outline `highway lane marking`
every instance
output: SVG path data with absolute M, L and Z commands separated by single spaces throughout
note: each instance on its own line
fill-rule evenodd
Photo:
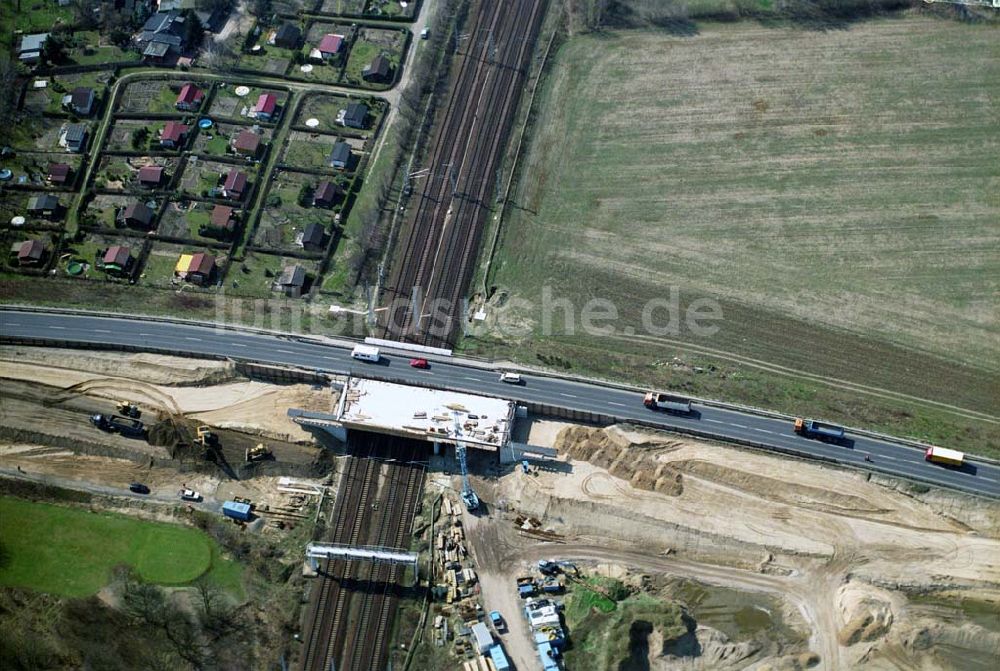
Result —
M 627 407 L 626 404 L 619 403 L 615 402 L 608 402 L 609 405 L 612 405 L 622 407 Z
M 152 337 L 156 334 L 146 333 L 139 333 L 138 335 L 142 337 Z
M 726 424 L 726 422 L 709 418 L 705 420 L 705 421 L 718 424 Z
M 185 336 L 186 341 L 187 340 L 194 341 L 201 341 L 201 338 L 195 337 Z
M 879 455 L 879 458 L 892 460 L 894 461 L 898 461 L 898 458 L 894 457 L 890 455 Z
M 770 430 L 758 428 L 754 428 L 753 430 L 764 433 L 769 434 L 774 434 L 774 432 Z
M 732 426 L 745 429 L 750 428 L 745 425 L 740 424 L 736 423 L 729 423 L 730 426 Z
M 578 398 L 578 396 L 570 394 L 559 392 L 559 395 L 570 398 Z
M 21 324 L 20 323 L 6 322 L 5 325 L 8 326 L 21 326 Z
M 289 354 L 296 354 L 296 352 L 282 349 L 276 349 L 275 351 L 282 353 Z
M 241 347 L 246 347 L 247 345 L 241 343 L 237 343 L 233 342 L 234 343 L 229 343 L 230 346 Z
M 98 333 L 110 333 L 113 331 L 101 329 L 93 329 L 93 332 Z
M 480 381 L 480 379 L 475 377 L 463 377 L 462 379 L 466 380 L 475 381 Z
M 987 482 L 997 483 L 998 481 L 992 478 L 989 478 L 984 476 L 980 476 L 982 480 L 989 481 Z
M 55 330 L 67 330 L 67 327 L 61 326 L 51 326 L 48 328 Z

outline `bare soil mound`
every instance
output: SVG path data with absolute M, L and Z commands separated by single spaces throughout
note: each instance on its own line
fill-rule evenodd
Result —
M 700 460 L 671 461 L 671 466 L 680 471 L 688 473 L 782 503 L 834 513 L 872 514 L 887 513 L 891 511 L 875 505 L 863 498 L 812 486 L 767 477 Z
M 556 438 L 555 445 L 558 450 L 575 460 L 586 461 L 629 483 L 635 489 L 657 492 L 671 496 L 679 496 L 683 491 L 682 475 L 670 465 L 658 461 L 653 447 L 662 450 L 671 448 L 670 442 L 633 445 L 619 433 L 591 427 L 574 426 L 562 429 Z
M 150 384 L 187 385 L 217 384 L 237 378 L 233 362 L 205 360 L 145 353 L 103 352 L 99 351 L 36 347 L 6 346 L 0 348 L 0 358 L 5 377 L 21 377 L 17 374 L 18 364 L 30 365 L 32 380 L 57 386 L 65 386 L 97 375 L 141 380 Z M 81 380 L 75 379 L 58 369 L 89 372 Z M 52 368 L 52 380 L 43 379 L 45 373 L 38 370 L 39 366 Z

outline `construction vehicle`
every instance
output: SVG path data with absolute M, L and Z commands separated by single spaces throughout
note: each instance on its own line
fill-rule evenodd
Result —
M 964 463 L 964 453 L 950 449 L 938 447 L 929 447 L 925 453 L 925 460 L 931 462 L 956 467 L 961 467 Z
M 273 456 L 271 450 L 262 443 L 258 443 L 255 447 L 245 449 L 245 462 L 251 462 L 269 459 Z
M 800 418 L 796 418 L 794 425 L 794 432 L 805 437 L 830 442 L 839 442 L 845 440 L 845 429 L 840 426 L 821 422 L 814 420 L 807 420 Z
M 578 575 L 578 568 L 570 562 L 551 559 L 549 560 L 539 560 L 537 565 L 539 570 L 543 575 L 554 576 L 563 573 L 570 575 Z
M 645 395 L 643 403 L 645 407 L 656 410 L 663 410 L 671 412 L 688 414 L 692 413 L 692 403 L 690 399 L 680 396 L 666 393 L 656 392 L 649 392 Z
M 196 427 L 196 442 L 203 447 L 211 447 L 217 445 L 218 441 L 218 435 L 211 431 L 211 427 L 204 425 Z
M 498 633 L 503 631 L 506 627 L 504 621 L 500 612 L 495 610 L 489 613 L 489 615 L 491 622 Z
M 462 484 L 461 497 L 465 505 L 467 510 L 471 512 L 479 508 L 480 502 L 479 497 L 472 488 L 469 481 L 466 453 L 466 445 L 460 440 L 456 440 L 456 457 L 459 463 L 462 480 Z M 457 411 L 454 416 L 455 426 L 455 436 L 461 436 L 461 427 Z
M 141 411 L 135 403 L 125 400 L 120 400 L 116 406 L 116 412 L 127 417 L 138 419 L 141 415 Z
M 90 417 L 91 423 L 99 429 L 109 433 L 117 433 L 125 437 L 142 438 L 146 436 L 146 429 L 141 421 L 125 417 L 114 415 L 96 414 Z

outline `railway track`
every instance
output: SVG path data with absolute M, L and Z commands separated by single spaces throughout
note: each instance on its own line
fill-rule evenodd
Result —
M 332 660 L 338 670 L 375 668 L 368 665 L 385 654 L 391 612 L 384 614 L 379 596 L 390 592 L 400 576 L 394 572 L 383 572 L 386 567 L 350 562 L 327 560 L 321 568 L 321 582 L 314 587 L 300 668 L 304 671 L 328 671 Z M 368 435 L 357 441 L 356 456 L 350 458 L 343 474 L 335 506 L 336 523 L 326 539 L 335 543 L 357 545 L 378 544 L 396 546 L 405 543 L 423 477 L 423 467 L 413 461 L 419 457 L 420 446 L 406 443 L 401 449 L 393 444 L 394 438 Z M 386 462 L 381 459 L 393 455 L 402 459 L 398 462 Z M 383 468 L 386 472 L 381 485 L 379 475 Z
M 455 336 L 462 313 L 461 299 L 467 290 L 486 219 L 491 209 L 488 201 L 502 157 L 546 0 L 514 0 L 504 3 L 480 2 L 470 15 L 466 46 L 430 153 L 428 177 L 402 235 L 399 252 L 382 299 L 387 307 L 380 325 L 380 336 L 424 345 L 447 346 Z

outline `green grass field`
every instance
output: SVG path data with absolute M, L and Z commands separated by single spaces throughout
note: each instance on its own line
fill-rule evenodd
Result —
M 0 496 L 0 537 L 4 555 L 0 570 L 0 584 L 27 588 L 67 596 L 85 596 L 95 593 L 106 584 L 114 567 L 123 563 L 133 567 L 144 581 L 166 585 L 186 584 L 207 573 L 228 591 L 242 592 L 239 564 L 220 559 L 215 543 L 202 532 L 182 526 L 142 521 L 108 513 L 92 513 L 85 510 L 32 502 Z
M 987 91 L 1000 79 L 998 52 L 1000 29 L 914 16 L 857 23 L 845 30 L 821 32 L 751 23 L 703 24 L 692 38 L 650 30 L 613 31 L 570 38 L 556 54 L 542 89 L 489 284 L 510 299 L 505 320 L 521 330 L 500 340 L 490 332 L 462 344 L 465 349 L 609 377 L 617 377 L 793 411 L 810 411 L 922 437 L 951 437 L 965 444 L 999 450 L 996 423 L 969 418 L 995 415 L 995 391 L 1000 385 L 1000 336 L 994 301 L 1000 287 L 1000 127 Z M 648 300 L 667 297 L 676 286 L 682 307 L 700 297 L 715 299 L 723 310 L 719 333 L 701 338 L 688 330 L 654 336 L 643 328 L 641 313 Z M 543 286 L 574 304 L 577 315 L 590 297 L 608 298 L 619 310 L 614 335 L 600 336 L 566 333 L 557 310 L 551 335 L 544 335 L 540 308 Z M 959 407 L 944 423 L 928 419 L 918 398 Z M 822 380 L 850 382 L 833 391 Z M 859 398 L 857 384 L 872 388 Z

